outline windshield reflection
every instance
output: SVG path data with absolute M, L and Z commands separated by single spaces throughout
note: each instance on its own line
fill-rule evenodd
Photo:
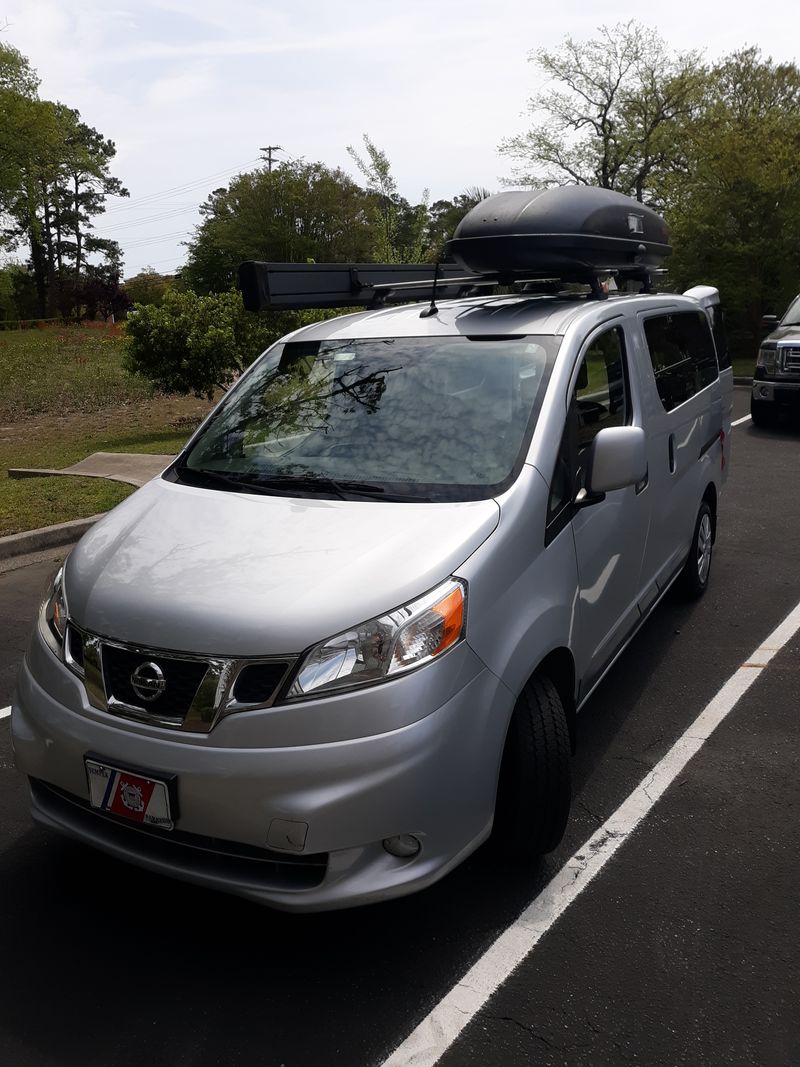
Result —
M 179 475 L 200 481 L 205 471 L 210 487 L 257 486 L 266 491 L 297 491 L 299 495 L 348 496 L 348 485 L 356 495 L 420 500 L 477 499 L 500 491 L 519 472 L 538 412 L 559 340 L 553 337 L 471 339 L 462 337 L 290 342 L 275 347 L 231 393 L 178 467 Z

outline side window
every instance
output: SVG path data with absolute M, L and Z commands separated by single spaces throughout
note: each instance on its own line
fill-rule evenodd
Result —
M 579 454 L 589 446 L 598 432 L 605 427 L 626 425 L 630 420 L 631 412 L 623 330 L 615 326 L 594 339 L 582 357 L 572 401 L 568 409 L 565 429 L 551 479 L 547 521 L 546 543 L 553 539 L 568 523 L 573 513 L 571 505 L 583 481 L 583 469 Z
M 630 419 L 630 413 L 623 331 L 619 328 L 612 328 L 594 339 L 583 358 L 579 372 L 573 402 L 577 415 L 579 452 L 589 446 L 598 432 L 605 427 L 625 425 Z
M 708 319 L 703 311 L 690 311 L 651 317 L 644 320 L 644 331 L 660 398 L 666 411 L 671 411 L 718 378 L 717 360 Z

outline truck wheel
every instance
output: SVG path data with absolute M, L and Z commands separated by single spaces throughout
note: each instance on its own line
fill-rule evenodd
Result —
M 753 425 L 760 428 L 770 428 L 776 426 L 778 419 L 774 404 L 771 402 L 751 398 L 750 411 Z
M 712 513 L 709 504 L 704 501 L 701 505 L 696 522 L 689 555 L 679 578 L 680 590 L 687 599 L 698 599 L 705 591 L 708 584 L 712 559 L 714 529 Z
M 561 840 L 567 823 L 571 799 L 571 750 L 568 725 L 562 702 L 555 686 L 545 675 L 534 675 L 520 695 L 510 722 L 500 769 L 493 835 L 493 842 L 504 857 L 516 860 L 530 860 L 553 850 Z

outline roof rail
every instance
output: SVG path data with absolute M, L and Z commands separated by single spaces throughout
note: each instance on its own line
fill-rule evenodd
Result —
M 409 302 L 427 299 L 434 285 L 436 264 L 303 264 L 248 261 L 239 266 L 239 282 L 246 310 L 330 308 L 378 307 L 388 303 Z M 467 294 L 476 287 L 485 288 L 498 284 L 496 280 L 488 279 L 455 264 L 439 264 L 437 294 L 446 298 Z

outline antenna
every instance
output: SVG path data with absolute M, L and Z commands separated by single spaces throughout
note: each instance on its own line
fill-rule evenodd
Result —
M 436 305 L 436 299 L 440 268 L 440 264 L 437 259 L 435 266 L 430 306 L 419 314 L 421 318 L 431 317 L 438 314 L 438 309 Z

